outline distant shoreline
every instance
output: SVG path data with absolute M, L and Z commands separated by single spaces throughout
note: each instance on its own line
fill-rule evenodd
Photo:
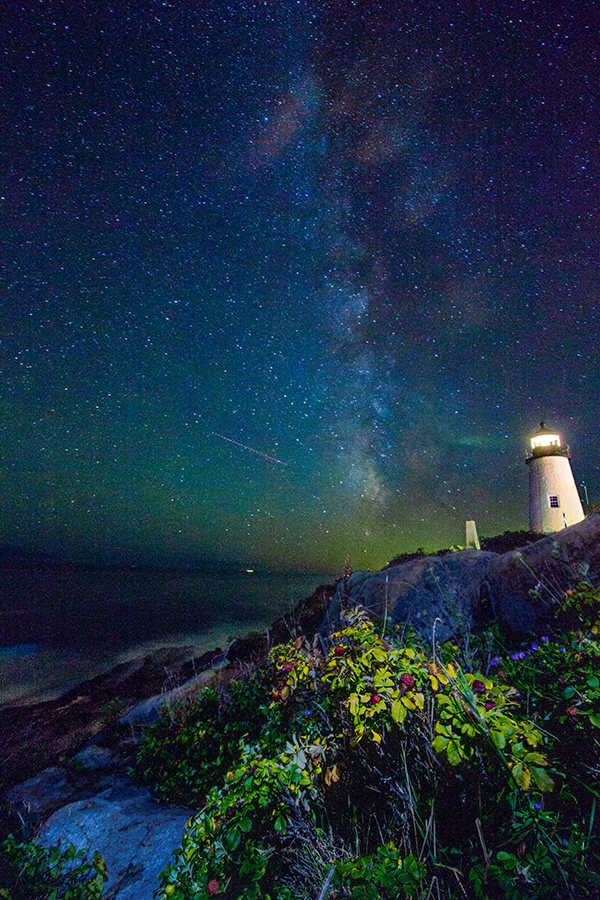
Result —
M 301 568 L 269 568 L 251 560 L 247 562 L 209 559 L 190 562 L 129 562 L 125 561 L 111 562 L 72 559 L 11 546 L 0 546 L 0 571 L 8 571 L 43 568 L 90 572 L 155 574 L 162 575 L 172 574 L 184 576 L 241 576 L 245 574 L 252 574 L 258 577 L 270 576 L 285 577 L 310 577 L 325 578 L 330 577 L 331 572 L 321 569 L 313 570 Z
M 76 684 L 106 672 L 118 664 L 152 654 L 166 647 L 192 646 L 197 655 L 218 646 L 226 647 L 241 635 L 269 628 L 273 621 L 309 596 L 318 584 L 331 579 L 319 573 L 297 575 L 230 571 L 224 575 L 175 571 L 53 565 L 40 561 L 38 565 L 0 566 L 3 602 L 0 611 L 0 707 L 34 704 L 56 698 Z

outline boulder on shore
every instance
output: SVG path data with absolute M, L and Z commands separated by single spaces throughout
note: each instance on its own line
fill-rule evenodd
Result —
M 538 631 L 547 626 L 566 590 L 586 579 L 596 584 L 600 579 L 600 510 L 579 523 L 513 552 L 498 554 L 487 551 L 463 550 L 441 557 L 436 555 L 418 559 L 375 572 L 356 572 L 345 582 L 340 582 L 322 627 L 323 631 L 338 622 L 342 608 L 352 606 L 364 607 L 375 619 L 390 621 L 397 625 L 410 625 L 430 642 L 434 639 L 442 642 L 460 633 L 469 631 L 493 615 L 515 632 Z
M 487 567 L 497 554 L 468 549 L 440 557 L 436 555 L 418 559 L 374 573 L 355 572 L 348 581 L 347 590 L 341 581 L 328 615 L 331 620 L 337 620 L 342 606 L 362 606 L 376 619 L 386 618 L 395 625 L 409 625 L 431 642 L 435 631 L 435 639 L 443 642 L 459 631 L 472 629 L 490 613 L 489 595 L 485 589 Z
M 179 845 L 187 822 L 192 814 L 190 810 L 178 807 L 158 805 L 147 788 L 135 786 L 127 779 L 121 779 L 94 796 L 68 804 L 52 814 L 42 828 L 42 842 L 48 846 L 74 844 L 76 848 L 91 852 L 97 849 L 105 860 L 109 876 L 103 893 L 104 900 L 140 900 L 151 897 L 158 884 L 158 875 L 170 862 L 173 849 Z
M 499 556 L 490 563 L 488 574 L 491 592 L 490 596 L 494 614 L 514 631 L 539 631 L 553 618 L 557 602 L 564 598 L 565 591 L 584 579 L 596 585 L 600 580 L 600 509 L 580 522 L 533 543 L 517 551 Z

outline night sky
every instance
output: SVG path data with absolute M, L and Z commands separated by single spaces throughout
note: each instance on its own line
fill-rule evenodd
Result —
M 464 543 L 464 519 L 475 518 L 480 536 L 528 527 L 526 448 L 541 419 L 558 429 L 572 450 L 575 479 L 600 500 L 598 201 L 598 21 L 595 3 L 540 0 L 447 3 L 340 0 L 118 0 L 32 0 L 4 4 L 1 43 L 1 356 L 2 389 L 0 542 L 90 560 L 164 563 L 216 559 L 272 568 L 340 571 L 347 555 L 355 568 L 380 566 L 400 551 Z

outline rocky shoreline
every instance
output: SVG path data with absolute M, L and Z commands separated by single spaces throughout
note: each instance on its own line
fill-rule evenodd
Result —
M 134 784 L 127 774 L 147 726 L 157 720 L 163 704 L 194 696 L 209 682 L 226 685 L 264 659 L 269 647 L 287 640 L 299 629 L 313 635 L 322 623 L 336 585 L 318 587 L 312 596 L 300 602 L 290 614 L 275 621 L 267 633 L 252 633 L 235 641 L 225 652 L 220 647 L 194 658 L 192 647 L 165 648 L 146 657 L 117 665 L 109 671 L 78 685 L 56 699 L 27 706 L 11 706 L 0 709 L 0 839 L 10 831 L 25 840 L 39 833 L 46 844 L 69 843 L 99 851 L 107 862 L 110 875 L 102 897 L 108 900 L 148 900 L 157 884 L 158 873 L 166 867 L 173 849 L 179 843 L 191 810 L 157 803 L 148 788 Z
M 529 631 L 545 625 L 552 610 L 544 594 L 544 584 L 563 591 L 581 578 L 600 579 L 600 510 L 576 525 L 524 547 L 521 551 L 501 554 L 471 550 L 413 560 L 372 573 L 355 573 L 349 580 L 321 586 L 287 615 L 277 619 L 265 633 L 252 633 L 235 641 L 225 652 L 220 647 L 195 658 L 191 647 L 164 648 L 147 657 L 120 664 L 110 671 L 82 683 L 56 699 L 27 706 L 10 706 L 0 709 L 0 788 L 2 792 L 49 766 L 62 765 L 88 743 L 102 738 L 108 745 L 118 737 L 121 719 L 137 705 L 154 697 L 160 697 L 218 666 L 221 680 L 230 680 L 243 669 L 264 658 L 270 646 L 284 642 L 299 631 L 310 637 L 321 628 L 328 615 L 337 616 L 343 602 L 365 606 L 376 618 L 389 617 L 391 621 L 411 624 L 427 638 L 432 635 L 430 620 L 438 616 L 437 640 L 448 639 L 459 626 L 469 630 L 491 614 L 513 631 Z
M 141 703 L 155 697 L 165 697 L 174 690 L 219 666 L 223 680 L 229 680 L 243 667 L 264 658 L 269 645 L 285 641 L 298 627 L 307 633 L 314 633 L 320 626 L 336 585 L 320 586 L 312 596 L 300 602 L 290 615 L 276 620 L 266 634 L 252 633 L 235 641 L 225 652 L 220 646 L 195 658 L 191 647 L 166 647 L 150 655 L 117 665 L 109 671 L 79 684 L 57 698 L 25 706 L 11 705 L 0 709 L 0 792 L 4 793 L 16 784 L 30 778 L 46 768 L 64 764 L 86 744 L 101 740 L 108 746 L 119 740 L 120 720 Z
M 234 642 L 225 652 L 220 647 L 195 658 L 193 647 L 164 648 L 144 658 L 129 661 L 78 685 L 58 698 L 33 705 L 0 709 L 0 837 L 10 831 L 26 839 L 39 832 L 48 844 L 64 841 L 100 851 L 107 861 L 110 876 L 103 896 L 108 900 L 144 900 L 151 895 L 159 872 L 164 869 L 190 815 L 190 809 L 161 805 L 154 800 L 148 788 L 133 784 L 127 773 L 145 730 L 156 719 L 163 704 L 195 696 L 208 682 L 226 685 L 262 662 L 271 646 L 284 643 L 299 632 L 310 638 L 320 631 L 348 605 L 361 605 L 374 617 L 403 626 L 410 624 L 427 639 L 436 620 L 440 640 L 476 626 L 493 615 L 503 627 L 522 633 L 550 627 L 554 607 L 546 595 L 550 589 L 558 596 L 582 579 L 600 580 L 600 513 L 594 513 L 582 523 L 507 554 L 471 550 L 413 560 L 373 573 L 362 573 L 319 588 L 287 615 L 275 621 L 265 634 L 253 633 Z

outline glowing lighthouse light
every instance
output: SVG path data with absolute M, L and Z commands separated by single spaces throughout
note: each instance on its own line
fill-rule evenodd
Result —
M 535 434 L 531 438 L 531 448 L 534 450 L 539 447 L 560 447 L 561 443 L 559 434 L 545 430 Z

